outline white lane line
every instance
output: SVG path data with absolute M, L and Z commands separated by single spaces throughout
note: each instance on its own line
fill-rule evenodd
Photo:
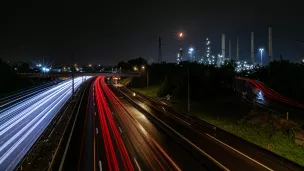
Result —
M 99 170 L 102 171 L 102 164 L 100 160 L 99 161 Z
M 223 145 L 227 147 L 241 155 L 252 161 L 261 166 L 270 171 L 272 171 L 274 170 L 270 168 L 259 162 L 254 159 L 251 158 L 245 154 L 230 146 L 221 141 L 214 137 L 206 133 L 207 136 Z
M 142 171 L 135 157 L 134 156 L 134 161 L 139 171 Z
M 122 133 L 122 129 L 119 127 L 118 127 L 121 133 Z
M 176 134 L 197 150 L 202 154 L 208 158 L 209 160 L 213 161 L 213 162 L 224 170 L 227 171 L 229 171 L 229 169 L 215 159 L 207 153 L 201 149 L 193 143 L 178 132 L 163 121 L 156 117 L 155 115 L 151 114 L 150 115 L 164 125 Z M 123 92 L 121 91 L 119 91 L 123 94 L 128 98 L 135 103 L 137 103 L 133 100 Z M 148 113 L 150 112 L 146 110 Z
M 96 134 L 98 134 L 98 128 L 96 128 Z
M 95 114 L 96 116 L 96 112 L 95 110 Z
M 187 122 L 176 116 L 170 113 L 171 115 L 172 116 L 178 119 L 188 125 L 191 126 L 191 124 Z

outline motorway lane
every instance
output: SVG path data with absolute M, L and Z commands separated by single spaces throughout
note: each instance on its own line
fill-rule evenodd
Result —
M 124 105 L 126 109 L 133 117 L 138 122 L 139 128 L 143 129 L 142 132 L 146 132 L 149 136 L 146 141 L 151 141 L 150 139 L 154 138 L 154 141 L 158 143 L 176 165 L 182 170 L 207 170 L 203 163 L 200 162 L 198 158 L 194 155 L 187 149 L 180 145 L 178 141 L 170 136 L 164 131 L 162 129 L 158 128 L 158 126 L 152 122 L 142 113 L 131 105 L 127 100 L 123 99 L 121 99 L 121 101 Z M 128 132 L 123 134 L 128 137 L 129 137 Z M 143 160 L 143 165 L 147 164 L 148 163 Z M 125 128 L 123 128 L 123 132 L 125 132 Z M 139 154 L 141 153 L 137 154 L 135 155 L 141 155 Z M 133 142 L 134 140 L 130 141 Z M 149 167 L 146 168 L 149 169 Z M 134 144 L 136 143 L 131 143 Z
M 84 130 L 83 130 L 81 143 L 80 150 L 80 154 L 78 162 L 78 170 L 96 170 L 96 166 L 94 156 L 95 148 L 94 141 L 95 141 L 94 118 L 93 120 L 95 110 L 94 109 L 94 102 L 93 93 L 91 93 L 95 90 L 93 88 L 93 83 L 90 87 L 88 99 L 86 108 L 84 124 Z
M 7 110 L 15 105 L 12 104 L 14 104 L 16 105 L 17 102 L 21 103 L 28 98 L 34 95 L 36 95 L 46 90 L 47 89 L 51 88 L 58 82 L 49 82 L 41 85 L 35 86 L 35 87 L 23 90 L 17 92 L 0 98 L 0 109 L 3 109 Z M 5 110 L 1 110 L 0 112 L 2 112 Z
M 108 85 L 103 84 L 103 88 L 108 98 L 111 105 L 115 112 L 114 117 L 116 118 L 117 124 L 122 133 L 123 139 L 130 154 L 137 163 L 133 163 L 142 170 L 207 170 L 203 163 L 202 163 L 190 152 L 178 143 L 178 139 L 177 141 L 169 136 L 141 113 L 126 101 L 127 100 L 117 98 L 107 86 Z
M 0 170 L 12 170 L 18 163 L 31 147 L 49 124 L 61 108 L 70 97 L 71 93 L 71 80 L 63 82 L 63 83 L 46 90 L 41 93 L 19 103 L 1 113 L 0 114 Z M 81 78 L 75 78 L 75 88 L 78 88 L 82 82 Z
M 94 171 L 94 165 L 93 156 L 94 152 L 92 139 L 94 134 L 93 129 L 93 122 L 91 117 L 93 108 L 93 102 L 92 91 L 94 79 L 90 81 L 89 86 L 84 92 L 83 99 L 79 105 L 78 117 L 75 124 L 74 131 L 73 129 L 71 140 L 68 148 L 67 153 L 63 162 L 62 170 L 83 170 L 82 168 L 89 167 L 87 168 Z
M 109 170 L 128 170 L 133 171 L 134 169 L 132 162 L 124 144 L 121 138 L 119 131 L 118 132 L 119 129 L 114 121 L 113 116 L 105 97 L 104 93 L 102 89 L 102 82 L 104 81 L 104 77 L 98 77 L 95 82 L 94 93 L 95 93 L 97 112 L 98 110 L 99 121 L 101 129 L 100 134 L 102 135 L 102 139 L 104 144 L 104 150 L 106 154 L 108 171 Z
M 208 136 L 205 132 L 208 131 L 209 135 L 213 135 L 210 129 L 204 129 L 207 131 L 201 131 L 202 129 L 198 129 L 193 123 L 193 122 L 179 118 L 174 117 L 169 113 L 173 111 L 166 111 L 166 115 L 164 115 L 164 110 L 159 108 L 160 104 L 158 103 L 153 103 L 147 100 L 139 95 L 136 95 L 136 97 L 132 97 L 132 92 L 125 88 L 121 87 L 119 89 L 130 97 L 140 106 L 145 109 L 151 114 L 167 124 L 169 126 L 179 133 L 198 147 L 203 151 L 208 154 L 214 159 L 221 164 L 230 170 L 271 170 L 273 169 L 266 166 L 265 168 L 262 164 L 258 164 L 251 160 L 245 157 L 216 141 L 212 138 Z

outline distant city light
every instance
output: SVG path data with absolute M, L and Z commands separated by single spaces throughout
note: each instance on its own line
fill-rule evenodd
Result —
M 43 67 L 42 68 L 42 72 L 49 72 L 51 70 L 49 68 Z
M 191 54 L 194 50 L 194 48 L 190 47 L 189 50 L 189 51 Z

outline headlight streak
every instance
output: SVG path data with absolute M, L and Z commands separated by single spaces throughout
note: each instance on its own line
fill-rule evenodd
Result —
M 37 94 L 18 103 L 10 106 L 0 111 L 0 170 L 12 170 L 18 163 L 31 147 L 60 110 L 71 96 L 72 91 L 71 88 L 72 81 L 68 80 L 49 88 L 43 90 Z M 82 83 L 82 77 L 74 78 L 74 85 L 75 91 Z M 86 77 L 86 81 L 89 77 Z

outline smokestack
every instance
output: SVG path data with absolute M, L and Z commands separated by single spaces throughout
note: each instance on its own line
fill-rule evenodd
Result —
M 222 58 L 225 59 L 225 34 L 222 34 L 222 49 L 221 47 L 222 51 Z
M 239 61 L 239 46 L 238 41 L 238 37 L 237 35 L 236 46 L 236 61 Z
M 269 62 L 273 61 L 272 60 L 273 55 L 272 57 L 273 53 L 272 55 L 272 29 L 273 28 L 269 27 L 269 33 L 268 42 L 269 40 L 268 44 L 269 48 L 268 46 L 269 52 Z
M 229 60 L 233 60 L 231 58 L 231 40 L 229 40 Z
M 254 56 L 255 58 L 254 51 L 254 32 L 251 32 L 251 61 L 253 65 L 254 63 Z

